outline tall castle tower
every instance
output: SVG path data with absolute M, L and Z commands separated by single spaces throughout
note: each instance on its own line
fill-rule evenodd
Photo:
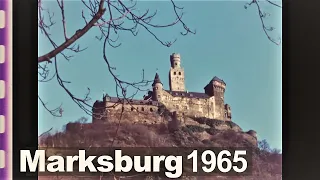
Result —
M 224 95 L 226 87 L 226 83 L 222 80 L 215 76 L 205 87 L 204 89 L 206 94 L 210 96 L 214 96 L 215 98 L 215 110 L 214 115 L 215 113 L 215 118 L 221 119 L 225 119 L 226 114 L 225 113 Z
M 170 55 L 170 60 L 171 66 L 169 74 L 169 79 L 170 91 L 185 91 L 185 85 L 184 78 L 185 80 L 184 70 L 185 69 L 181 68 L 181 63 L 180 54 L 172 53 L 174 54 Z

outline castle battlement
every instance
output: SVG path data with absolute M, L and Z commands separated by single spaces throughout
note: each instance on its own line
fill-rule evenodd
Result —
M 180 54 L 174 53 L 171 55 L 170 56 L 170 61 L 172 62 L 176 61 L 180 61 L 180 57 L 181 59 Z
M 152 114 L 158 112 L 160 105 L 164 105 L 169 111 L 176 112 L 185 116 L 199 117 L 203 117 L 227 121 L 231 121 L 231 108 L 229 104 L 225 104 L 224 99 L 224 95 L 226 87 L 226 83 L 221 79 L 215 76 L 209 82 L 204 88 L 204 92 L 189 92 L 185 90 L 185 85 L 184 70 L 181 66 L 181 54 L 173 53 L 170 57 L 171 66 L 169 72 L 169 83 L 170 89 L 166 90 L 164 89 L 158 73 L 156 73 L 152 87 L 152 91 L 149 91 L 142 100 L 131 100 L 114 97 L 104 96 L 102 101 L 98 101 L 94 104 L 93 111 L 98 108 L 104 107 L 107 113 L 109 112 L 122 110 L 127 111 L 135 111 Z

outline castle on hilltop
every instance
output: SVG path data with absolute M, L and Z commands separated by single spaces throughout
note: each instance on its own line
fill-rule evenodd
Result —
M 185 86 L 185 73 L 183 67 L 181 67 L 181 59 L 180 54 L 173 53 L 170 57 L 170 63 L 171 65 L 169 73 L 169 84 L 170 90 L 165 90 L 157 72 L 152 85 L 152 91 L 149 91 L 147 95 L 145 95 L 143 100 L 127 100 L 116 97 L 104 96 L 102 101 L 95 101 L 93 109 L 93 113 L 100 113 L 105 110 L 107 114 L 124 109 L 127 112 L 133 112 L 156 113 L 161 105 L 163 105 L 170 111 L 175 111 L 182 115 L 196 117 L 203 117 L 220 120 L 231 121 L 231 107 L 227 104 L 225 104 L 224 95 L 226 87 L 226 83 L 221 79 L 215 76 L 204 88 L 204 92 L 187 92 Z

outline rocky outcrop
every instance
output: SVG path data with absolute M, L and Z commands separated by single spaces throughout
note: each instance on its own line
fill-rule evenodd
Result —
M 176 111 L 169 111 L 164 105 L 160 105 L 158 111 L 151 114 L 149 113 L 137 112 L 133 111 L 128 113 L 129 112 L 122 112 L 124 113 L 113 111 L 109 112 L 107 122 L 119 122 L 119 118 L 122 117 L 121 122 L 136 124 L 144 124 L 148 125 L 157 124 L 164 124 L 167 128 L 170 133 L 173 133 L 181 130 L 191 132 L 195 136 L 199 137 L 199 139 L 206 141 L 220 135 L 224 132 L 231 131 L 236 133 L 230 133 L 235 136 L 239 136 L 251 145 L 253 146 L 257 146 L 257 133 L 253 130 L 245 132 L 241 129 L 238 125 L 231 121 L 225 121 L 213 119 L 202 117 L 194 117 L 186 116 Z M 68 130 L 73 128 L 67 127 Z M 79 126 L 74 128 L 80 128 Z

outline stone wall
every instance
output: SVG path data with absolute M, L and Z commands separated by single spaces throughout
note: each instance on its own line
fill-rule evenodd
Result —
M 170 90 L 173 91 L 185 91 L 185 85 L 184 80 L 185 76 L 184 73 L 184 69 L 182 68 L 174 67 L 176 68 L 171 68 L 169 74 L 169 82 Z
M 225 111 L 226 113 L 224 106 L 224 101 L 225 100 L 221 99 L 222 98 L 218 96 L 217 98 L 215 95 L 215 103 L 214 116 L 215 114 L 214 119 L 219 119 L 224 120 L 225 118 Z
M 215 101 L 214 97 L 212 97 L 208 99 L 197 98 L 179 97 L 175 97 L 165 91 L 162 91 L 160 99 L 160 102 L 164 104 L 170 111 L 177 111 L 184 114 L 184 115 L 191 116 L 201 117 L 214 118 L 214 113 L 215 105 L 214 101 Z
M 123 121 L 129 121 L 134 123 L 137 122 L 149 124 L 155 124 L 162 123 L 163 121 L 161 116 L 159 115 L 158 110 L 158 106 L 145 104 L 125 103 L 125 104 L 110 102 L 106 102 L 104 107 L 110 107 L 105 109 L 106 114 L 105 118 L 101 119 L 103 121 L 107 121 L 111 122 L 114 121 L 118 122 L 120 118 L 120 116 Z M 122 111 L 123 108 L 123 113 Z
M 213 92 L 215 99 L 215 112 L 214 112 L 216 120 L 217 119 L 225 119 L 225 115 L 226 111 L 225 108 L 224 99 L 225 85 L 223 83 L 219 82 L 214 82 L 213 87 Z
M 145 112 L 147 113 L 152 112 L 156 112 L 158 111 L 158 107 L 154 105 L 150 105 L 143 103 L 139 104 L 131 103 L 128 102 L 123 104 L 110 102 L 106 102 L 106 106 L 109 107 L 114 105 L 115 103 L 115 106 L 108 109 L 118 110 L 122 110 L 122 107 L 124 107 L 124 111 L 133 112 L 141 112 L 141 113 Z
M 232 116 L 231 108 L 229 104 L 225 104 L 226 118 L 225 116 L 226 119 L 224 120 L 231 120 Z

